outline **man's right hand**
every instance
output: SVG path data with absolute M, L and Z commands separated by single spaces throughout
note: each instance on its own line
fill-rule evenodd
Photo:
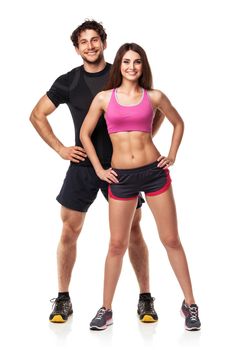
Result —
M 73 146 L 69 147 L 61 146 L 58 152 L 58 153 L 63 159 L 68 160 L 69 160 L 75 163 L 79 163 L 80 161 L 84 161 L 87 156 L 86 152 L 85 152 L 84 148 L 83 148 L 79 146 Z

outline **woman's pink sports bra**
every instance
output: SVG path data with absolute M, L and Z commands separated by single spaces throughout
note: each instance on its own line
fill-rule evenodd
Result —
M 118 102 L 116 94 L 116 89 L 113 89 L 111 96 L 105 115 L 107 126 L 108 134 L 120 132 L 135 131 L 140 131 L 149 133 L 152 131 L 153 115 L 153 108 L 149 97 L 147 92 L 144 88 L 141 100 L 138 104 L 132 105 L 122 105 Z

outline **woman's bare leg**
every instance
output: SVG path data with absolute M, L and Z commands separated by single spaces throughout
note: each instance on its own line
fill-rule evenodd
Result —
M 186 303 L 190 305 L 195 303 L 187 261 L 184 250 L 181 243 L 178 232 L 177 218 L 175 204 L 171 186 L 167 191 L 159 195 L 155 196 L 146 196 L 147 202 L 154 216 L 157 226 L 160 238 L 167 252 L 168 257 L 173 270 L 177 278 L 183 292 Z
M 117 283 L 120 275 L 124 255 L 128 246 L 129 240 L 132 221 L 136 210 L 136 200 L 130 200 L 126 201 L 122 200 L 116 200 L 109 197 L 109 214 L 110 234 L 111 234 L 108 253 L 106 259 L 105 266 L 104 289 L 103 302 L 103 306 L 107 309 L 111 309 L 112 302 Z

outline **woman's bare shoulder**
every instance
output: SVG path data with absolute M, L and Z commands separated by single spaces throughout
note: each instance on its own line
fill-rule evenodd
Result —
M 163 92 L 157 89 L 151 89 L 153 90 L 148 90 L 149 95 L 154 99 L 159 99 L 164 95 Z
M 162 98 L 164 95 L 161 91 L 156 89 L 151 89 L 153 90 L 148 90 L 148 93 L 154 107 L 156 107 L 160 105 L 160 100 L 161 102 Z
M 96 95 L 95 99 L 100 102 L 104 102 L 109 101 L 109 100 L 111 96 L 112 90 L 104 90 L 100 92 Z

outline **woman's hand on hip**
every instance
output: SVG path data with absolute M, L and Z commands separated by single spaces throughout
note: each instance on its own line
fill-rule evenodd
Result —
M 156 160 L 159 162 L 157 166 L 163 168 L 163 169 L 167 169 L 168 168 L 174 164 L 175 160 L 169 157 L 161 156 Z
M 116 177 L 118 176 L 116 172 L 110 168 L 108 169 L 103 169 L 98 172 L 97 175 L 100 179 L 105 181 L 109 183 L 119 183 L 118 179 Z

